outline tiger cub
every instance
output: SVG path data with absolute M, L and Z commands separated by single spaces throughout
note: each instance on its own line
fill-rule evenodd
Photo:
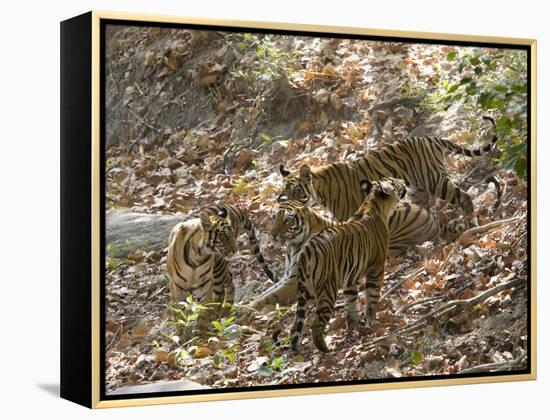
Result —
M 445 156 L 447 152 L 469 156 L 479 156 L 490 151 L 497 141 L 497 137 L 494 133 L 491 142 L 479 149 L 471 150 L 457 145 L 446 139 L 434 137 L 411 137 L 369 152 L 367 156 L 350 162 L 335 163 L 315 168 L 305 165 L 297 172 L 291 172 L 281 165 L 279 169 L 284 181 L 282 193 L 292 200 L 307 201 L 312 199 L 325 208 L 339 221 L 345 221 L 356 212 L 363 202 L 364 194 L 359 185 L 361 180 L 366 179 L 372 181 L 388 177 L 394 177 L 404 179 L 408 185 L 428 192 L 433 196 L 451 203 L 469 215 L 474 211 L 471 197 L 459 188 L 449 179 L 445 165 Z M 491 117 L 482 117 L 486 120 L 490 121 L 494 129 L 496 125 Z
M 384 267 L 389 245 L 388 220 L 398 202 L 407 192 L 403 181 L 390 178 L 379 181 L 361 181 L 361 187 L 367 196 L 362 206 L 348 221 L 325 229 L 307 240 L 292 262 L 289 275 L 289 281 L 296 282 L 298 294 L 296 314 L 290 336 L 290 340 L 293 351 L 297 350 L 304 322 L 306 301 L 309 295 L 314 297 L 316 308 L 315 318 L 312 327 L 312 340 L 317 349 L 324 352 L 329 351 L 324 338 L 325 328 L 333 313 L 338 290 L 343 288 L 347 309 L 347 324 L 349 330 L 353 330 L 359 322 L 358 291 L 358 281 L 366 276 L 366 287 L 367 301 L 365 309 L 365 316 L 367 328 L 374 323 L 377 305 L 384 275 Z
M 172 229 L 169 239 L 167 259 L 167 269 L 172 303 L 184 300 L 190 294 L 203 304 L 214 302 L 222 304 L 225 310 L 232 305 L 234 297 L 234 286 L 226 258 L 237 251 L 236 239 L 244 231 L 247 235 L 252 246 L 256 258 L 261 265 L 266 275 L 273 281 L 276 279 L 261 254 L 255 232 L 247 213 L 237 206 L 226 204 L 218 204 L 206 207 L 200 213 L 199 218 L 194 218 L 178 224 Z M 199 328 L 204 329 L 208 326 L 208 315 L 206 311 L 202 311 L 197 324 Z
M 273 222 L 270 232 L 271 236 L 275 241 L 285 245 L 286 251 L 283 281 L 274 285 L 263 293 L 250 304 L 251 308 L 260 309 L 267 305 L 273 305 L 278 303 L 284 305 L 291 303 L 296 299 L 296 283 L 290 283 L 288 279 L 289 271 L 293 260 L 307 240 L 315 234 L 329 227 L 337 226 L 341 223 L 320 215 L 304 203 L 294 200 L 286 201 L 286 197 L 280 195 L 279 202 L 273 212 Z M 396 256 L 401 254 L 410 248 L 427 241 L 451 241 L 457 238 L 462 232 L 465 226 L 458 221 L 453 221 L 446 225 L 441 223 L 428 211 L 414 204 L 399 202 L 389 219 L 388 225 L 390 238 L 389 243 L 389 255 Z

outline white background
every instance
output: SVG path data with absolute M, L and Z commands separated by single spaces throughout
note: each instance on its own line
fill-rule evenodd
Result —
M 0 226 L 2 300 L 0 358 L 1 409 L 3 418 L 139 418 L 233 419 L 294 418 L 299 416 L 338 419 L 349 416 L 354 418 L 459 419 L 481 418 L 494 419 L 543 418 L 550 390 L 547 329 L 550 303 L 548 298 L 548 241 L 543 241 L 549 225 L 544 217 L 548 212 L 548 173 L 543 166 L 550 155 L 546 141 L 548 133 L 548 73 L 550 36 L 548 14 L 541 1 L 477 1 L 463 0 L 430 2 L 417 0 L 360 1 L 274 1 L 159 1 L 131 0 L 47 2 L 11 0 L 2 3 L 0 66 L 1 141 L 0 164 L 2 192 Z M 57 397 L 59 376 L 59 38 L 59 21 L 92 9 L 157 13 L 187 16 L 291 22 L 393 29 L 534 38 L 539 40 L 538 121 L 539 202 L 538 207 L 538 251 L 539 379 L 535 382 L 496 384 L 268 399 L 106 410 L 92 412 Z

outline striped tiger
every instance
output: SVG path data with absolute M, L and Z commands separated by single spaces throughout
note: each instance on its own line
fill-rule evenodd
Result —
M 172 229 L 169 239 L 167 259 L 167 269 L 172 303 L 181 302 L 190 294 L 203 304 L 214 302 L 223 304 L 224 311 L 231 307 L 234 297 L 234 286 L 228 266 L 227 258 L 237 251 L 236 239 L 244 231 L 247 235 L 252 246 L 256 258 L 261 265 L 266 275 L 274 282 L 275 277 L 262 256 L 253 226 L 246 212 L 234 205 L 224 204 L 215 204 L 201 210 L 199 218 L 195 218 L 179 223 Z M 204 310 L 199 316 L 198 327 L 205 330 L 208 325 L 208 314 Z
M 388 177 L 397 177 L 405 180 L 408 185 L 428 192 L 436 198 L 440 198 L 462 209 L 468 216 L 474 211 L 471 197 L 459 188 L 449 179 L 444 161 L 445 151 L 470 156 L 479 156 L 490 151 L 497 141 L 495 132 L 491 141 L 482 148 L 471 150 L 457 145 L 446 139 L 434 137 L 412 137 L 369 152 L 367 156 L 348 163 L 335 163 L 315 168 L 304 165 L 298 172 L 291 172 L 281 164 L 279 169 L 284 181 L 282 193 L 292 200 L 308 201 L 312 199 L 332 213 L 337 220 L 344 221 L 356 212 L 364 200 L 364 194 L 358 183 L 364 179 L 373 181 Z M 485 115 L 484 119 L 490 121 L 495 130 L 496 124 L 492 118 Z
M 342 223 L 323 216 L 315 211 L 304 203 L 296 200 L 286 200 L 286 196 L 280 196 L 279 201 L 272 213 L 273 222 L 270 232 L 271 237 L 276 241 L 286 246 L 286 251 L 283 281 L 272 286 L 252 302 L 250 306 L 255 309 L 260 309 L 267 305 L 281 304 L 286 305 L 295 301 L 297 291 L 295 282 L 289 282 L 289 272 L 292 262 L 305 242 L 315 234 L 327 228 L 337 226 Z M 428 211 L 414 204 L 399 202 L 388 220 L 389 238 L 389 255 L 398 256 L 410 248 L 427 241 L 451 241 L 455 239 L 461 234 L 466 226 L 459 221 L 452 221 L 448 224 L 442 224 Z
M 376 308 L 384 275 L 384 267 L 389 245 L 388 220 L 399 200 L 406 192 L 405 182 L 392 178 L 388 178 L 380 181 L 361 181 L 361 188 L 367 195 L 363 205 L 359 209 L 348 221 L 325 229 L 307 240 L 292 263 L 289 275 L 289 281 L 296 282 L 298 295 L 296 314 L 290 336 L 292 350 L 297 351 L 304 322 L 306 301 L 310 295 L 314 297 L 316 308 L 315 318 L 312 327 L 312 340 L 318 350 L 325 352 L 329 351 L 324 338 L 325 328 L 333 313 L 338 290 L 343 288 L 347 310 L 347 325 L 349 330 L 353 330 L 359 322 L 358 291 L 358 281 L 366 276 L 367 303 L 365 309 L 366 326 L 370 327 L 375 321 Z

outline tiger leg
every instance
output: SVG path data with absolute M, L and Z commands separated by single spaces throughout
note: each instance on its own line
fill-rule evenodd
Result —
M 346 307 L 347 311 L 346 320 L 348 333 L 349 333 L 356 329 L 360 318 L 360 312 L 358 304 L 358 295 L 357 284 L 352 284 L 354 285 L 349 286 L 344 290 L 344 294 L 346 302 Z
M 176 304 L 179 302 L 183 301 L 187 298 L 188 294 L 188 292 L 183 288 L 178 285 L 174 280 L 170 279 L 169 286 L 170 290 L 171 302 L 172 304 Z
M 295 352 L 298 350 L 298 346 L 302 332 L 305 316 L 305 312 L 307 300 L 307 292 L 304 279 L 302 277 L 301 281 L 297 281 L 297 287 L 298 295 L 296 313 L 293 325 L 290 332 L 291 349 Z
M 297 284 L 296 279 L 288 278 L 287 276 L 287 280 L 275 284 L 264 292 L 249 305 L 256 310 L 260 310 L 268 305 L 288 305 L 296 301 L 297 295 Z
M 198 330 L 203 331 L 208 331 L 210 327 L 210 321 L 211 309 L 207 308 L 200 311 L 196 326 Z
M 325 341 L 325 337 L 324 336 L 326 327 L 333 314 L 335 303 L 336 293 L 331 293 L 324 289 L 317 297 L 317 305 L 315 318 L 311 329 L 312 333 L 312 339 L 315 346 L 319 351 L 326 352 L 330 351 Z
M 472 214 L 474 210 L 472 198 L 458 187 L 446 176 L 442 176 L 438 181 L 433 195 L 453 204 L 455 206 L 462 209 L 468 215 Z
M 220 315 L 223 317 L 228 316 L 231 311 L 234 302 L 235 288 L 233 281 L 230 274 L 228 274 L 228 280 L 225 284 L 225 300 Z
M 197 297 L 198 302 L 206 308 L 200 310 L 199 315 L 197 321 L 197 329 L 202 331 L 206 331 L 210 329 L 210 320 L 212 312 L 212 305 L 213 285 L 213 281 L 210 277 L 210 280 L 206 282 L 200 287 L 195 290 L 194 293 Z
M 367 328 L 371 328 L 376 322 L 376 312 L 380 296 L 380 292 L 384 277 L 384 264 L 372 267 L 367 274 L 366 283 L 366 296 L 367 298 L 364 315 Z
M 189 293 L 178 285 L 176 282 L 170 279 L 169 285 L 170 287 L 171 301 L 172 307 L 177 307 L 177 304 L 186 300 Z M 176 334 L 180 336 L 184 333 L 184 326 L 177 322 L 180 316 L 177 311 L 173 311 L 172 316 L 176 326 Z
M 221 312 L 224 301 L 225 293 L 225 286 L 228 281 L 231 282 L 227 261 L 222 257 L 217 254 L 214 258 L 213 275 L 213 287 L 212 300 L 215 305 L 213 309 L 217 311 Z

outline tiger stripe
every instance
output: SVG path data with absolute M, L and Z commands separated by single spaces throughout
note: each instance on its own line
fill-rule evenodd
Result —
M 168 243 L 167 266 L 171 299 L 173 303 L 181 302 L 191 293 L 200 303 L 207 304 L 213 302 L 223 304 L 223 308 L 229 308 L 233 303 L 235 290 L 232 278 L 228 265 L 227 257 L 237 251 L 236 238 L 244 231 L 247 235 L 256 258 L 269 278 L 275 280 L 274 275 L 266 263 L 260 250 L 254 228 L 246 212 L 237 206 L 226 204 L 214 204 L 201 210 L 198 217 L 179 223 L 172 229 Z M 209 314 L 206 310 L 199 314 L 198 327 L 205 330 L 208 326 Z
M 289 280 L 289 273 L 292 262 L 306 241 L 314 235 L 323 230 L 341 224 L 331 219 L 323 216 L 302 202 L 294 200 L 287 200 L 283 195 L 273 211 L 273 222 L 270 233 L 274 240 L 286 246 L 285 262 L 283 280 L 269 288 L 253 301 L 250 306 L 258 310 L 268 305 L 287 305 L 295 302 L 297 294 L 297 284 Z M 466 227 L 458 221 L 453 221 L 448 224 L 442 224 L 428 211 L 414 204 L 399 202 L 391 215 L 388 222 L 389 234 L 389 255 L 396 256 L 417 245 L 429 241 L 451 241 L 457 238 Z
M 289 281 L 297 283 L 297 305 L 295 318 L 290 335 L 291 348 L 296 352 L 304 324 L 305 308 L 309 295 L 313 296 L 316 310 L 312 328 L 312 340 L 317 349 L 324 352 L 328 351 L 324 336 L 324 331 L 333 313 L 338 290 L 343 288 L 346 301 L 348 329 L 352 329 L 356 327 L 360 318 L 357 297 L 358 280 L 366 276 L 366 285 L 367 301 L 365 312 L 367 326 L 374 324 L 376 309 L 384 274 L 384 266 L 389 246 L 388 220 L 399 199 L 405 192 L 404 182 L 389 178 L 376 183 L 364 182 L 362 189 L 368 194 L 364 203 L 355 215 L 348 221 L 329 227 L 314 235 L 305 242 L 290 267 Z
M 480 156 L 490 151 L 498 140 L 495 132 L 490 142 L 481 148 L 473 150 L 464 148 L 446 139 L 435 137 L 413 137 L 385 146 L 381 149 L 369 151 L 367 156 L 351 162 L 340 162 L 314 168 L 304 165 L 298 172 L 290 172 L 282 164 L 279 168 L 284 180 L 283 193 L 289 199 L 307 202 L 310 198 L 332 213 L 337 220 L 344 221 L 356 212 L 364 200 L 364 195 L 359 186 L 359 182 L 364 179 L 372 181 L 379 180 L 385 177 L 394 177 L 404 179 L 407 184 L 429 192 L 436 198 L 440 198 L 462 209 L 469 216 L 473 211 L 472 198 L 449 179 L 445 165 L 445 156 L 446 152 L 468 156 Z M 493 125 L 493 131 L 497 126 L 491 117 L 483 117 Z

